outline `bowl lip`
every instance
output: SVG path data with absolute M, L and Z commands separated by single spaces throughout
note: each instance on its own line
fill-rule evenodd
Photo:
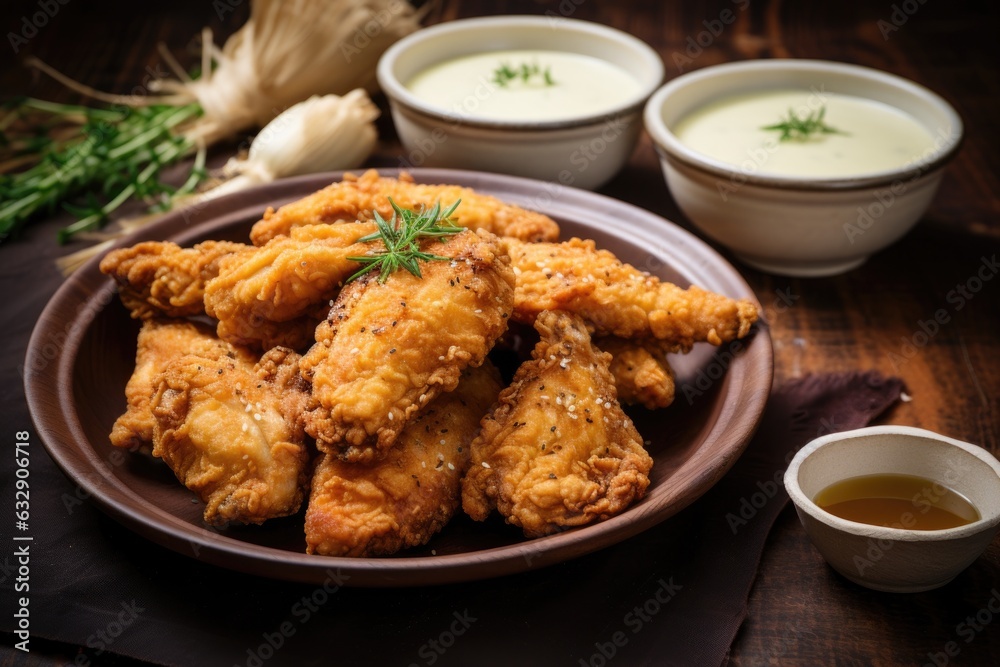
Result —
M 431 119 L 478 129 L 498 131 L 511 130 L 526 132 L 539 132 L 603 124 L 607 119 L 641 112 L 652 94 L 661 86 L 665 76 L 665 67 L 659 53 L 642 40 L 628 33 L 600 23 L 562 17 L 555 19 L 547 16 L 527 15 L 511 15 L 469 18 L 450 21 L 423 28 L 403 38 L 391 46 L 379 59 L 376 70 L 378 83 L 390 102 Z M 560 29 L 578 32 L 581 36 L 596 35 L 610 38 L 628 47 L 653 70 L 653 83 L 642 87 L 637 93 L 618 105 L 603 112 L 586 116 L 542 121 L 506 120 L 469 118 L 429 104 L 408 90 L 393 72 L 394 66 L 414 45 L 472 28 L 515 29 L 529 27 L 544 26 L 549 29 Z
M 964 141 L 964 125 L 958 113 L 944 98 L 922 85 L 894 74 L 869 67 L 829 60 L 785 58 L 749 60 L 710 66 L 687 73 L 675 78 L 659 88 L 649 99 L 644 110 L 644 125 L 661 157 L 727 180 L 737 176 L 740 183 L 787 190 L 832 191 L 868 189 L 891 185 L 899 181 L 911 181 L 943 168 L 955 155 Z M 916 161 L 896 169 L 864 174 L 856 177 L 811 178 L 745 172 L 734 165 L 709 157 L 686 146 L 665 124 L 660 112 L 668 98 L 682 88 L 716 76 L 735 72 L 748 75 L 781 70 L 799 72 L 832 72 L 870 81 L 914 94 L 944 113 L 952 124 L 952 131 L 945 144 Z
M 988 451 L 976 445 L 955 439 L 924 429 L 909 426 L 883 425 L 862 428 L 830 434 L 817 438 L 801 448 L 792 459 L 784 475 L 784 485 L 789 496 L 797 509 L 838 531 L 861 537 L 904 542 L 940 542 L 964 538 L 994 529 L 1000 524 L 1000 511 L 963 526 L 937 530 L 916 530 L 878 526 L 842 519 L 822 509 L 802 491 L 798 479 L 800 467 L 812 454 L 825 447 L 839 442 L 881 435 L 895 435 L 933 440 L 962 450 L 986 463 L 997 476 L 997 485 L 1000 489 L 1000 462 Z

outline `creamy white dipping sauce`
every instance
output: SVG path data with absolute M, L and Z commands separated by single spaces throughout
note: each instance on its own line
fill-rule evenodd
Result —
M 681 118 L 672 131 L 688 147 L 711 158 L 739 167 L 749 173 L 820 178 L 849 178 L 903 167 L 930 153 L 934 147 L 934 137 L 922 124 L 900 109 L 869 99 L 826 92 L 818 93 L 805 90 L 777 90 L 723 98 Z M 788 119 L 791 108 L 799 119 L 818 111 L 825 106 L 823 122 L 842 133 L 814 133 L 803 139 L 779 140 L 782 132 L 761 129 Z
M 609 112 L 638 93 L 640 89 L 638 81 L 620 67 L 600 59 L 582 54 L 540 50 L 510 50 L 487 52 L 459 57 L 433 66 L 417 74 L 406 86 L 412 93 L 427 103 L 465 118 L 491 120 L 538 121 L 571 120 Z M 501 85 L 495 80 L 497 70 L 503 66 L 518 72 L 523 64 L 537 69 L 525 82 L 518 76 Z

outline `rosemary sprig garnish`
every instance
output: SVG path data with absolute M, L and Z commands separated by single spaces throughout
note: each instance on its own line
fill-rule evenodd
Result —
M 544 70 L 536 63 L 528 64 L 523 62 L 518 68 L 514 68 L 503 62 L 494 72 L 492 81 L 501 87 L 506 87 L 512 81 L 519 80 L 523 83 L 526 84 L 536 77 L 540 77 L 542 82 L 546 86 L 554 86 L 556 83 L 551 74 L 551 68 L 547 66 Z
M 111 213 L 128 200 L 135 198 L 164 201 L 193 188 L 205 177 L 202 155 L 191 176 L 178 192 L 158 179 L 164 167 L 194 152 L 197 147 L 193 141 L 178 134 L 179 127 L 203 114 L 197 103 L 179 107 L 156 105 L 140 108 L 119 107 L 100 109 L 22 98 L 6 104 L 6 114 L 0 120 L 0 242 L 16 233 L 31 220 L 54 211 L 61 206 L 79 218 L 75 223 L 58 231 L 59 242 L 64 242 L 79 232 L 97 229 L 105 223 Z
M 788 112 L 788 117 L 773 125 L 763 126 L 761 130 L 772 131 L 778 131 L 782 133 L 778 141 L 782 142 L 795 140 L 802 141 L 817 133 L 824 134 L 839 134 L 846 135 L 847 133 L 827 125 L 824 119 L 826 110 L 825 105 L 818 110 L 810 112 L 807 116 L 801 117 L 797 116 L 794 110 L 790 108 Z
M 390 275 L 401 267 L 417 277 L 422 277 L 418 261 L 447 260 L 453 259 L 421 251 L 419 245 L 420 239 L 449 236 L 462 232 L 464 228 L 448 224 L 451 216 L 461 201 L 457 201 L 442 213 L 439 202 L 430 210 L 415 211 L 402 208 L 389 198 L 393 211 L 391 219 L 387 222 L 377 211 L 373 211 L 378 231 L 359 239 L 358 242 L 382 241 L 385 250 L 362 256 L 353 256 L 347 258 L 365 265 L 347 280 L 348 283 L 376 269 L 380 272 L 378 280 L 384 284 Z

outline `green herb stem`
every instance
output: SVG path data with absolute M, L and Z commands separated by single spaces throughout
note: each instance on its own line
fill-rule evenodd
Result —
M 107 220 L 109 214 L 131 198 L 147 198 L 164 193 L 183 194 L 194 190 L 205 175 L 203 156 L 178 192 L 158 179 L 163 167 L 191 153 L 196 145 L 176 132 L 180 126 L 203 113 L 197 103 L 177 107 L 158 105 L 137 109 L 98 109 L 53 103 L 29 98 L 21 100 L 15 108 L 0 120 L 0 156 L 7 168 L 25 167 L 16 173 L 0 173 L 0 242 L 16 233 L 32 219 L 54 211 L 60 205 L 76 214 L 79 220 L 58 233 L 62 243 L 79 231 L 97 228 Z M 101 193 L 110 199 L 101 205 L 96 196 Z M 85 200 L 83 207 L 73 203 L 81 198 Z
M 510 82 L 520 80 L 523 84 L 527 85 L 534 79 L 539 78 L 545 87 L 556 85 L 556 82 L 552 76 L 550 66 L 542 69 L 539 64 L 535 63 L 530 64 L 524 63 L 515 68 L 506 63 L 502 63 L 494 70 L 492 81 L 501 87 L 507 87 Z
M 21 102 L 24 107 L 57 115 L 68 116 L 76 115 L 85 118 L 100 119 L 115 122 L 120 121 L 125 114 L 119 111 L 101 109 L 58 103 L 32 98 L 26 98 Z
M 173 113 L 163 112 L 154 116 L 149 120 L 153 127 L 145 128 L 139 128 L 139 132 L 128 142 L 108 152 L 108 158 L 114 160 L 142 148 L 156 137 L 166 134 L 177 125 L 194 116 L 199 114 L 201 110 L 188 107 L 182 107 Z
M 424 238 L 439 238 L 460 233 L 464 228 L 449 224 L 451 217 L 461 200 L 457 201 L 442 213 L 439 202 L 430 210 L 414 211 L 402 208 L 389 198 L 394 213 L 388 222 L 376 211 L 372 211 L 378 231 L 359 239 L 359 243 L 381 241 L 384 247 L 383 251 L 361 256 L 352 256 L 347 259 L 361 263 L 364 267 L 347 279 L 348 283 L 374 270 L 380 270 L 379 281 L 382 285 L 396 269 L 403 268 L 416 277 L 422 277 L 418 261 L 450 260 L 450 258 L 432 254 L 420 250 L 419 241 Z
M 810 138 L 815 134 L 837 134 L 846 135 L 847 133 L 828 125 L 824 120 L 826 109 L 825 105 L 818 110 L 813 111 L 802 117 L 797 116 L 793 108 L 788 109 L 788 118 L 782 118 L 779 123 L 761 127 L 764 131 L 777 131 L 782 132 L 779 141 L 783 142 L 790 141 L 804 141 Z
M 5 219 L 8 217 L 13 215 L 23 209 L 30 206 L 39 200 L 42 196 L 40 192 L 36 192 L 27 196 L 20 200 L 9 203 L 6 207 L 0 210 L 0 219 Z
M 143 169 L 131 183 L 123 188 L 116 196 L 98 210 L 70 225 L 58 231 L 58 242 L 63 243 L 70 239 L 73 235 L 82 231 L 88 231 L 98 228 L 107 218 L 110 214 L 135 195 L 151 178 L 157 174 L 164 164 L 168 163 L 184 154 L 193 145 L 188 141 L 180 143 L 161 144 L 154 149 L 155 159 Z

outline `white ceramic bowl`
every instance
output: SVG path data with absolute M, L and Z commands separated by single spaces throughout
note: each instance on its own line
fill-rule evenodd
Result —
M 379 84 L 388 98 L 394 122 L 405 151 L 400 167 L 436 166 L 508 173 L 589 189 L 596 188 L 613 177 L 630 157 L 642 128 L 641 115 L 644 103 L 663 80 L 664 70 L 660 56 L 642 41 L 623 32 L 591 22 L 542 16 L 502 16 L 451 21 L 420 30 L 395 43 L 380 59 L 377 70 Z M 456 57 L 492 50 L 540 49 L 583 54 L 603 59 L 629 72 L 641 84 L 638 93 L 604 113 L 590 117 L 538 122 L 482 120 L 429 104 L 406 89 L 406 84 L 417 74 L 431 66 Z
M 984 449 L 921 429 L 897 426 L 878 426 L 824 436 L 813 441 L 796 454 L 785 474 L 784 483 L 804 528 L 816 547 L 833 568 L 850 580 L 871 589 L 894 592 L 917 592 L 945 585 L 980 556 L 1000 529 L 1000 462 Z M 820 508 L 812 499 L 833 482 L 857 476 L 884 473 L 911 475 L 934 481 L 959 493 L 971 502 L 981 515 L 979 520 L 961 527 L 929 531 L 875 526 L 842 519 Z
M 749 265 L 772 273 L 796 276 L 821 276 L 841 273 L 860 265 L 873 253 L 900 239 L 922 216 L 932 201 L 946 164 L 959 147 L 963 129 L 961 119 L 947 102 L 922 86 L 878 70 L 828 61 L 775 59 L 749 61 L 713 66 L 680 76 L 659 89 L 648 102 L 644 116 L 646 128 L 657 147 L 667 184 L 678 206 L 702 232 L 727 247 Z M 762 174 L 761 161 L 749 155 L 741 166 L 729 165 L 690 149 L 672 133 L 678 120 L 713 101 L 736 94 L 789 88 L 846 94 L 878 101 L 905 111 L 928 129 L 936 141 L 932 150 L 904 168 L 851 178 L 827 179 Z

